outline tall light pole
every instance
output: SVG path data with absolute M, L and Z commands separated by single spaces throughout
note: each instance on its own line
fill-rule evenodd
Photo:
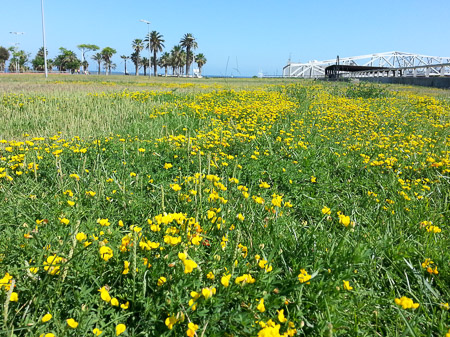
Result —
M 42 22 L 42 29 L 43 39 L 44 57 L 44 61 L 45 75 L 46 79 L 48 77 L 47 60 L 46 40 L 45 35 L 45 29 L 44 10 L 44 5 L 43 0 L 41 0 L 41 4 Z
M 149 57 L 148 62 L 149 78 L 151 75 L 151 58 L 150 41 L 150 32 L 149 28 L 150 22 L 146 20 L 141 19 L 140 22 L 143 22 L 147 24 L 148 28 L 148 47 Z M 156 63 L 156 60 L 155 61 Z
M 19 45 L 18 39 L 18 35 L 22 35 L 25 33 L 23 32 L 10 32 L 10 34 L 16 35 L 16 41 L 15 46 L 18 47 Z M 16 59 L 16 73 L 19 72 L 20 74 L 19 63 L 19 62 L 17 58 Z

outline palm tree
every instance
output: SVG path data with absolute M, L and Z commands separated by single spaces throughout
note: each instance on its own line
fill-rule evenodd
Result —
M 134 51 L 134 58 L 132 58 L 133 62 L 134 62 L 136 71 L 135 74 L 137 77 L 139 74 L 139 69 L 140 57 L 140 53 L 143 49 L 144 48 L 144 44 L 142 39 L 136 39 L 132 41 L 132 47 Z
M 146 72 L 149 64 L 149 59 L 145 57 L 143 57 L 140 61 L 140 62 L 144 69 L 144 76 L 146 76 Z M 150 72 L 150 69 L 149 70 Z
M 197 43 L 191 33 L 186 33 L 180 41 L 181 46 L 185 48 L 186 48 L 186 75 L 190 74 L 189 73 L 190 61 L 188 58 L 190 54 L 191 49 L 194 50 L 198 47 Z
M 203 54 L 201 53 L 200 53 L 195 56 L 195 62 L 197 63 L 199 70 L 199 74 L 201 78 L 201 70 L 203 66 L 207 61 L 207 60 Z
M 183 64 L 183 53 L 184 53 L 181 46 L 179 45 L 175 45 L 171 51 L 171 56 L 170 65 L 172 68 L 172 74 L 175 75 L 179 75 L 180 73 L 179 69 Z
M 106 72 L 106 76 L 107 75 L 111 73 L 111 68 L 113 68 L 113 64 L 111 59 L 114 54 L 118 52 L 114 49 L 110 47 L 106 47 L 101 51 L 102 59 L 104 62 Z
M 127 63 L 126 63 L 129 58 L 130 60 L 130 57 L 125 55 L 121 55 L 120 58 L 122 58 L 124 61 L 125 71 L 125 75 L 127 75 Z
M 103 59 L 102 57 L 102 53 L 98 52 L 99 53 L 94 54 L 91 58 L 96 61 L 97 61 L 98 65 L 98 75 L 100 75 L 101 67 L 101 63 Z
M 158 52 L 162 52 L 162 51 L 164 47 L 164 43 L 165 41 L 160 33 L 156 31 L 152 31 L 146 38 L 143 42 L 147 42 L 147 49 L 149 46 L 149 42 L 150 44 L 150 49 L 153 53 L 153 57 L 155 61 L 157 59 L 156 55 Z M 157 67 L 157 62 L 153 62 L 154 77 L 155 75 L 156 77 Z
M 167 77 L 168 69 L 168 68 L 170 65 L 170 54 L 167 52 L 166 52 L 162 54 L 159 60 L 159 66 L 165 69 L 165 77 Z

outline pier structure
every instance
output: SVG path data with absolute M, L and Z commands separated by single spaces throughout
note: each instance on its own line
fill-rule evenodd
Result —
M 373 77 L 446 77 L 450 76 L 450 57 L 429 56 L 395 51 L 390 52 L 371 54 L 351 57 L 339 58 L 321 61 L 314 60 L 306 63 L 294 63 L 289 61 L 287 65 L 283 68 L 283 77 L 316 78 L 323 78 L 352 77 L 356 78 Z

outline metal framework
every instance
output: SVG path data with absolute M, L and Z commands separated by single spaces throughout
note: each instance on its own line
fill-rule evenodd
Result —
M 395 51 L 391 52 L 380 53 L 343 58 L 339 58 L 338 65 L 361 66 L 385 68 L 389 68 L 389 70 L 379 71 L 372 70 L 348 73 L 341 73 L 340 76 L 349 77 L 395 76 L 450 76 L 450 57 L 443 57 L 429 56 Z M 293 63 L 289 61 L 287 65 L 283 68 L 283 77 L 320 78 L 325 77 L 325 68 L 329 66 L 337 64 L 337 58 L 331 60 L 317 61 L 315 60 L 304 63 Z

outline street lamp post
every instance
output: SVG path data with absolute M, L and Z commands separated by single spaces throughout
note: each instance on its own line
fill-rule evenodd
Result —
M 47 60 L 46 40 L 45 35 L 45 29 L 44 10 L 44 5 L 43 0 L 41 0 L 41 4 L 42 22 L 42 29 L 43 39 L 44 57 L 44 61 L 45 75 L 46 79 L 48 77 Z
M 151 58 L 150 41 L 150 32 L 149 28 L 150 22 L 146 20 L 141 19 L 140 22 L 143 22 L 147 24 L 148 28 L 148 37 L 147 35 L 148 41 L 148 51 L 149 53 L 148 64 L 149 78 L 151 75 Z M 156 63 L 156 60 L 155 61 Z
M 19 42 L 17 41 L 18 39 L 18 35 L 22 35 L 25 33 L 23 32 L 10 32 L 10 34 L 12 34 L 16 35 L 16 41 L 15 46 L 17 47 L 19 46 Z M 19 61 L 16 57 L 16 73 L 20 73 L 19 65 Z

